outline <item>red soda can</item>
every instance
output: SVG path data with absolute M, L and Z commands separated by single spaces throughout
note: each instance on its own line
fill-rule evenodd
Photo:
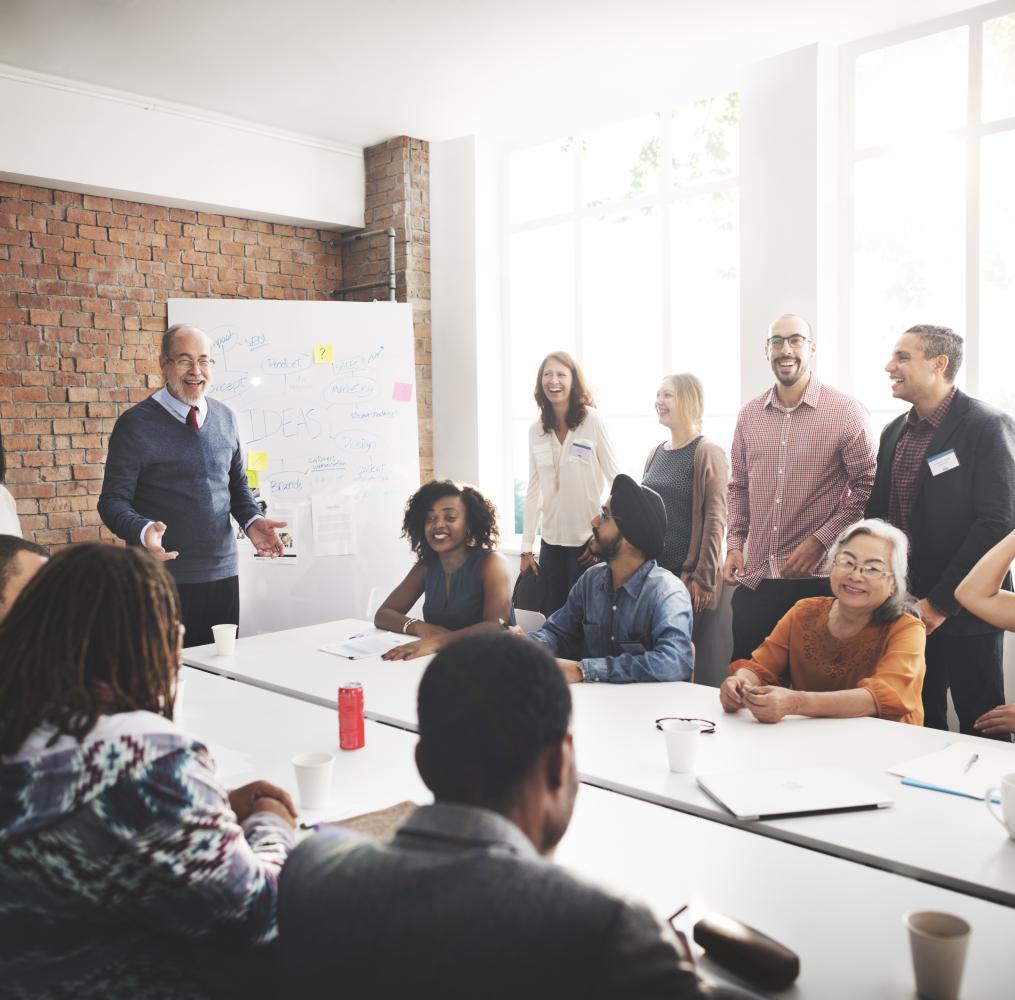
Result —
M 365 743 L 364 710 L 363 688 L 361 682 L 346 682 L 338 690 L 339 743 L 341 750 L 352 750 L 364 747 Z

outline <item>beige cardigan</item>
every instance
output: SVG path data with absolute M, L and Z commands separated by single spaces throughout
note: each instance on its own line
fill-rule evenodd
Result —
M 703 437 L 695 452 L 693 472 L 691 531 L 688 554 L 680 575 L 686 585 L 692 578 L 704 590 L 713 595 L 706 610 L 714 610 L 718 607 L 722 589 L 722 545 L 727 523 L 726 495 L 728 480 L 728 467 L 726 457 L 721 447 Z M 646 460 L 644 472 L 647 472 L 657 448 L 653 447 Z

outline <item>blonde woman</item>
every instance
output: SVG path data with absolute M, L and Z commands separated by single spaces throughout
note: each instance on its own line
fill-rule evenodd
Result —
M 664 376 L 656 395 L 655 408 L 660 424 L 670 432 L 670 438 L 652 449 L 646 461 L 642 483 L 662 496 L 667 514 L 667 527 L 660 564 L 676 575 L 688 586 L 695 614 L 717 608 L 721 591 L 722 541 L 726 527 L 726 495 L 728 468 L 723 449 L 700 434 L 705 403 L 701 381 L 691 373 Z

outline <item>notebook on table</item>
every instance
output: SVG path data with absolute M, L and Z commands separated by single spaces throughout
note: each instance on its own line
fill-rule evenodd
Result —
M 771 819 L 810 814 L 885 808 L 893 804 L 891 783 L 878 773 L 831 767 L 803 767 L 787 769 L 724 773 L 698 776 L 697 783 L 706 793 L 740 820 Z

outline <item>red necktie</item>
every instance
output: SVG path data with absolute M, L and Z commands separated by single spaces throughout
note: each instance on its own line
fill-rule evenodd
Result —
M 187 425 L 195 431 L 199 431 L 198 414 L 198 406 L 192 406 L 187 417 Z

